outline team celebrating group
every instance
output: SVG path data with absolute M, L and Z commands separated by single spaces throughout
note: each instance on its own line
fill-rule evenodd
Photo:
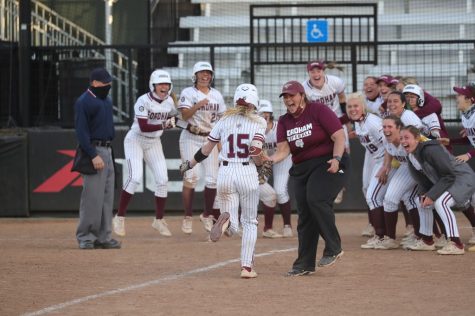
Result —
M 166 163 L 160 138 L 167 128 L 181 127 L 179 146 L 182 162 L 183 188 L 182 195 L 184 214 L 181 229 L 186 235 L 193 232 L 193 200 L 196 186 L 201 177 L 204 181 L 204 208 L 199 217 L 211 241 L 218 241 L 223 234 L 242 236 L 241 255 L 241 278 L 257 277 L 253 264 L 258 222 L 257 209 L 261 200 L 264 214 L 263 238 L 292 237 L 291 208 L 288 190 L 289 177 L 293 182 L 298 216 L 298 256 L 287 276 L 309 275 L 315 271 L 315 266 L 333 265 L 343 254 L 332 204 L 341 202 L 351 168 L 349 139 L 357 138 L 365 148 L 362 187 L 368 208 L 368 226 L 362 234 L 371 238 L 360 248 L 389 250 L 401 247 L 411 250 L 435 250 L 442 255 L 464 254 L 465 250 L 452 209 L 462 209 L 473 230 L 469 250 L 475 251 L 475 174 L 466 162 L 475 154 L 475 85 L 454 87 L 463 127 L 460 138 L 450 138 L 444 124 L 440 102 L 421 88 L 414 77 L 366 77 L 362 93 L 345 94 L 345 82 L 338 77 L 326 73 L 326 63 L 320 60 L 307 63 L 308 79 L 303 82 L 290 81 L 283 85 L 280 96 L 288 112 L 276 120 L 271 102 L 260 98 L 257 87 L 245 83 L 236 88 L 232 107 L 227 107 L 221 93 L 212 86 L 214 71 L 210 63 L 202 61 L 194 64 L 192 76 L 193 86 L 184 89 L 178 99 L 174 98 L 172 81 L 168 72 L 156 69 L 150 76 L 149 92 L 139 97 L 134 107 L 135 116 L 133 124 L 123 142 L 128 171 L 119 200 L 118 212 L 112 220 L 113 231 L 119 236 L 126 236 L 125 222 L 127 207 L 143 175 L 142 160 L 151 168 L 155 181 L 155 218 L 151 226 L 164 236 L 172 236 L 164 217 L 168 180 Z M 400 244 L 396 239 L 396 225 L 400 208 L 405 216 L 407 231 Z M 452 145 L 469 143 L 473 147 L 467 154 L 452 156 Z M 283 217 L 283 231 L 274 230 L 273 219 L 277 204 Z M 320 235 L 326 241 L 322 258 L 316 263 L 316 250 Z M 272 186 L 268 180 L 268 168 L 272 170 Z

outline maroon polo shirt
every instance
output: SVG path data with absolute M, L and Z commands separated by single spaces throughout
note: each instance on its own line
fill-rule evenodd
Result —
M 277 143 L 287 141 L 290 147 L 293 162 L 297 164 L 304 161 L 314 158 L 333 154 L 334 143 L 331 139 L 331 135 L 343 128 L 336 114 L 329 108 L 323 104 L 319 103 L 308 103 L 305 109 L 299 117 L 295 118 L 289 113 L 282 115 L 279 119 L 277 129 Z

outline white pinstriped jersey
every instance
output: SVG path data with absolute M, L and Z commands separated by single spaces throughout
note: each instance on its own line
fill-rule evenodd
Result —
M 401 143 L 397 148 L 394 144 L 390 143 L 384 137 L 383 142 L 384 146 L 387 152 L 395 159 L 401 163 L 406 163 L 407 161 L 407 153 Z
M 381 116 L 381 113 L 379 109 L 382 104 L 383 104 L 384 100 L 381 96 L 379 96 L 374 100 L 370 100 L 367 98 L 365 98 L 368 112 L 370 112 L 378 116 Z
M 380 158 L 384 156 L 384 146 L 383 142 L 384 136 L 382 128 L 382 119 L 374 114 L 368 113 L 362 121 L 355 122 L 355 131 L 361 143 L 372 157 L 374 159 Z
M 433 113 L 429 115 L 422 118 L 421 120 L 423 124 L 424 127 L 422 132 L 426 135 L 430 135 L 431 131 L 436 130 L 440 130 L 441 128 L 439 120 L 437 114 Z
M 250 160 L 249 151 L 249 147 L 252 140 L 255 139 L 265 142 L 265 137 L 266 121 L 261 117 L 256 114 L 252 114 L 254 119 L 249 118 L 241 115 L 234 115 L 223 118 L 216 123 L 215 127 L 211 131 L 208 140 L 215 142 L 221 142 L 222 148 L 219 154 L 219 161 L 242 162 L 247 162 Z
M 345 82 L 341 78 L 331 75 L 325 75 L 325 83 L 321 89 L 312 86 L 309 79 L 305 80 L 303 84 L 307 98 L 311 101 L 323 103 L 333 110 L 337 116 L 337 117 L 341 117 L 343 114 L 341 110 L 339 101 L 338 94 L 344 92 L 345 86 Z
M 152 132 L 141 132 L 138 122 L 138 118 L 142 119 L 147 119 L 147 123 L 151 125 L 158 125 L 164 123 L 168 117 L 172 116 L 176 116 L 178 113 L 176 109 L 172 98 L 170 96 L 161 102 L 159 102 L 157 98 L 152 96 L 150 92 L 139 97 L 134 106 L 134 110 L 135 116 L 134 121 L 131 127 L 131 130 L 136 133 L 148 137 L 160 137 L 164 130 L 160 130 Z
M 466 134 L 472 146 L 475 147 L 475 105 L 472 105 L 472 108 L 462 115 L 462 119 L 461 119 L 463 127 L 465 128 Z
M 195 87 L 188 87 L 181 92 L 179 104 L 178 108 L 181 109 L 186 108 L 190 108 L 195 104 L 204 99 L 208 99 L 208 104 L 202 107 L 194 113 L 195 114 L 186 121 L 190 124 L 199 127 L 202 132 L 210 132 L 218 119 L 226 110 L 226 106 L 223 97 L 219 91 L 213 88 L 206 94 L 202 92 Z
M 276 150 L 277 144 L 277 137 L 276 135 L 278 122 L 277 121 L 273 121 L 273 123 L 272 127 L 265 135 L 265 142 L 262 149 L 266 150 L 267 155 L 270 156 L 274 154 Z
M 424 126 L 420 118 L 412 111 L 404 109 L 400 117 L 401 120 L 404 126 L 414 125 L 412 126 L 414 126 L 423 132 L 424 132 Z

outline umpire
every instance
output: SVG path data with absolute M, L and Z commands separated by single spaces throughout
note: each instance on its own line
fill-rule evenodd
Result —
M 76 134 L 79 145 L 90 158 L 97 173 L 93 174 L 83 174 L 83 188 L 80 200 L 79 219 L 76 235 L 80 249 L 88 249 L 101 248 L 106 249 L 121 248 L 120 242 L 111 238 L 111 229 L 114 194 L 114 165 L 112 154 L 111 142 L 115 134 L 113 120 L 112 102 L 108 95 L 111 87 L 112 79 L 111 75 L 104 68 L 97 68 L 90 73 L 90 86 L 78 99 L 75 104 L 75 126 Z
M 314 102 L 309 102 L 305 95 L 304 87 L 298 81 L 289 81 L 283 86 L 281 94 L 288 112 L 279 118 L 277 130 L 277 152 L 268 158 L 274 162 L 282 161 L 291 152 L 293 165 L 289 172 L 294 185 L 298 216 L 298 257 L 293 264 L 292 268 L 286 275 L 291 276 L 298 276 L 311 274 L 315 272 L 317 246 L 320 234 L 325 241 L 323 256 L 318 263 L 319 266 L 330 266 L 343 255 L 339 233 L 335 223 L 335 217 L 333 209 L 333 201 L 348 179 L 349 159 L 345 151 L 345 135 L 339 120 L 333 111 L 323 104 Z

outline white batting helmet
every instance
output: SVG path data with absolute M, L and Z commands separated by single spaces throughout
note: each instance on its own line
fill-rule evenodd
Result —
M 170 88 L 168 92 L 168 94 L 170 94 L 172 90 L 173 86 L 170 75 L 167 71 L 161 70 L 155 70 L 151 75 L 150 77 L 149 86 L 151 92 L 155 91 L 154 85 L 157 84 L 165 83 L 170 84 Z
M 210 63 L 205 61 L 200 61 L 196 63 L 195 64 L 193 67 L 193 71 L 192 80 L 194 84 L 196 81 L 196 73 L 202 71 L 210 71 L 212 75 L 212 80 L 214 76 L 214 71 Z
M 413 84 L 408 84 L 410 85 L 406 85 L 403 90 L 403 94 L 410 93 L 414 94 L 418 96 L 417 105 L 419 107 L 423 107 L 425 101 L 424 92 L 420 86 Z
M 273 113 L 273 107 L 270 101 L 269 100 L 261 99 L 259 102 L 259 107 L 258 114 L 266 112 L 269 113 Z
M 235 92 L 233 102 L 234 100 L 234 105 L 239 105 L 252 104 L 257 110 L 259 107 L 259 100 L 257 88 L 252 84 L 242 84 L 237 87 Z

